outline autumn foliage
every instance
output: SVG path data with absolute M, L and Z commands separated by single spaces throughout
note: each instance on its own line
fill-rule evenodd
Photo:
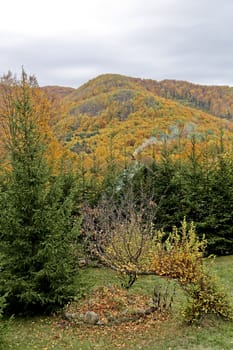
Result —
M 191 301 L 184 313 L 188 321 L 192 322 L 197 320 L 205 314 L 211 313 L 215 313 L 224 317 L 232 318 L 232 309 L 226 296 L 214 279 L 206 269 L 204 259 L 204 252 L 207 240 L 198 238 L 195 232 L 194 223 L 188 224 L 184 218 L 180 231 L 175 226 L 172 232 L 167 234 L 163 231 L 156 231 L 151 223 L 144 222 L 142 213 L 136 214 L 131 212 L 131 215 L 122 221 L 118 221 L 119 216 L 117 214 L 114 221 L 112 215 L 110 226 L 103 225 L 103 229 L 95 232 L 96 238 L 96 242 L 97 254 L 106 265 L 123 275 L 128 277 L 131 282 L 141 275 L 154 275 L 169 279 L 175 279 L 188 295 Z M 105 213 L 112 212 L 108 208 Z
M 21 86 L 9 72 L 0 82 L 0 135 L 1 171 L 5 181 L 1 185 L 2 212 L 7 214 L 1 218 L 1 234 L 9 251 L 8 258 L 20 250 L 8 242 L 8 231 L 12 232 L 12 242 L 16 230 L 23 239 L 26 225 L 30 235 L 32 230 L 28 222 L 34 225 L 32 236 L 36 236 L 36 242 L 49 228 L 65 240 L 68 236 L 66 230 L 70 233 L 72 225 L 82 211 L 83 221 L 83 241 L 88 253 L 97 256 L 102 262 L 126 277 L 125 285 L 129 288 L 139 276 L 149 274 L 176 280 L 189 296 L 191 301 L 186 311 L 186 318 L 192 321 L 210 312 L 231 318 L 229 304 L 215 281 L 206 270 L 204 259 L 206 246 L 215 253 L 228 254 L 232 252 L 232 147 L 233 126 L 232 121 L 232 89 L 225 87 L 203 87 L 183 82 L 167 81 L 159 82 L 112 75 L 99 76 L 78 89 L 53 87 L 39 88 L 34 77 Z M 62 174 L 76 171 L 76 193 L 71 193 L 67 178 L 58 176 L 62 168 Z M 35 201 L 31 203 L 36 206 L 22 211 L 22 199 L 28 201 L 27 194 L 35 190 Z M 178 223 L 186 216 L 198 225 L 190 224 L 183 220 L 181 229 L 171 226 Z M 128 194 L 132 183 L 135 202 L 130 197 L 122 201 L 122 193 Z M 43 254 L 48 258 L 47 250 L 55 245 L 55 238 L 50 245 L 43 245 Z M 62 241 L 57 240 L 62 258 L 65 254 Z M 43 275 L 42 281 L 46 286 L 46 272 L 35 271 Z M 9 179 L 15 174 L 11 186 L 6 192 Z M 110 202 L 100 202 L 110 196 L 114 199 Z M 69 225 L 62 221 L 68 213 Z M 13 189 L 16 196 L 15 202 L 11 202 Z M 143 202 L 139 197 L 140 190 L 145 196 Z M 9 212 L 13 213 L 10 219 L 6 219 Z M 56 227 L 60 219 L 60 232 Z M 46 217 L 49 207 L 52 213 Z M 34 297 L 29 295 L 31 304 Z M 14 174 L 14 164 L 18 166 Z M 7 198 L 8 208 L 3 198 Z M 65 200 L 70 196 L 71 203 Z M 201 236 L 205 231 L 206 239 Z M 37 180 L 39 185 L 33 188 Z M 24 184 L 26 190 L 21 192 Z M 14 272 L 15 263 L 11 267 Z

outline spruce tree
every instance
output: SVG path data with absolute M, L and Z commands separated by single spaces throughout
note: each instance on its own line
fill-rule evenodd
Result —
M 36 85 L 35 79 L 28 78 L 23 70 L 21 81 L 14 81 L 13 85 L 7 88 L 5 99 L 5 107 L 2 118 L 7 136 L 7 145 L 9 157 L 9 170 L 2 183 L 0 195 L 0 252 L 1 262 L 0 285 L 0 295 L 6 295 L 7 308 L 8 312 L 16 314 L 23 313 L 37 313 L 51 311 L 63 305 L 73 297 L 73 286 L 74 264 L 72 249 L 72 244 L 74 237 L 74 228 L 71 217 L 73 202 L 72 185 L 67 189 L 65 175 L 59 174 L 54 176 L 52 167 L 48 163 L 45 154 L 46 148 L 45 135 L 40 131 L 41 123 L 38 106 L 33 102 L 33 96 L 41 92 Z M 67 193 L 64 197 L 64 188 Z

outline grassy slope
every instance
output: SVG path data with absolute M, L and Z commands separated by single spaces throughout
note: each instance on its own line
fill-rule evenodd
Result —
M 186 349 L 209 350 L 232 350 L 233 346 L 233 326 L 231 322 L 226 322 L 212 318 L 205 319 L 199 326 L 188 326 L 183 324 L 180 314 L 180 309 L 186 300 L 182 292 L 178 292 L 171 319 L 163 321 L 155 321 L 147 327 L 135 324 L 133 327 L 129 325 L 105 327 L 69 327 L 65 327 L 57 317 L 45 317 L 29 319 L 18 319 L 13 321 L 10 327 L 8 337 L 8 346 L 6 345 L 3 349 L 25 350 L 34 349 L 47 350 L 54 349 L 58 350 L 65 349 L 70 350 L 103 349 L 141 349 L 148 350 L 157 349 L 161 350 L 176 349 L 182 350 Z M 89 288 L 91 289 L 97 286 L 106 285 L 113 283 L 120 283 L 115 274 L 106 269 L 89 269 L 85 271 L 85 278 L 89 283 Z M 233 256 L 224 257 L 218 258 L 214 267 L 221 281 L 231 294 L 232 292 L 233 277 L 232 272 Z M 133 292 L 143 293 L 150 295 L 156 282 L 157 284 L 162 282 L 152 277 L 139 279 L 133 288 Z

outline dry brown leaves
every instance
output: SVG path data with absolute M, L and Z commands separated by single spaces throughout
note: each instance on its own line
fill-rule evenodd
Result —
M 149 335 L 159 330 L 162 321 L 168 318 L 167 316 L 155 313 L 148 314 L 141 317 L 136 317 L 128 321 L 125 315 L 135 315 L 138 310 L 144 310 L 149 307 L 150 302 L 149 298 L 138 294 L 132 294 L 127 291 L 114 286 L 104 287 L 95 290 L 90 294 L 88 298 L 79 302 L 73 303 L 67 306 L 67 312 L 72 313 L 84 314 L 88 311 L 93 311 L 97 313 L 101 321 L 101 325 L 89 325 L 82 323 L 76 324 L 60 318 L 55 321 L 55 327 L 65 331 L 71 332 L 73 335 L 77 336 L 80 341 L 86 341 L 95 342 L 96 339 L 102 338 L 113 346 L 121 348 L 124 348 L 125 344 L 129 345 L 135 343 L 136 338 L 144 339 L 146 340 Z M 125 320 L 121 322 L 111 322 L 112 319 L 117 320 Z

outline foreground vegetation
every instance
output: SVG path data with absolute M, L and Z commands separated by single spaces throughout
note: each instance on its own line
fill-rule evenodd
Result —
M 200 324 L 189 326 L 183 322 L 181 311 L 182 306 L 185 302 L 185 295 L 179 290 L 176 294 L 171 315 L 165 319 L 152 320 L 144 324 L 140 322 L 136 323 L 128 323 L 118 326 L 78 326 L 66 323 L 62 317 L 58 315 L 47 317 L 40 317 L 23 319 L 17 318 L 12 321 L 9 327 L 7 338 L 7 344 L 3 349 L 22 350 L 36 349 L 41 350 L 50 349 L 62 350 L 66 349 L 69 350 L 78 349 L 82 350 L 101 349 L 144 349 L 148 350 L 157 349 L 165 350 L 170 349 L 192 349 L 231 350 L 233 345 L 233 326 L 231 322 L 208 316 L 203 319 Z M 114 284 L 120 284 L 121 282 L 116 274 L 108 269 L 100 268 L 89 268 L 82 271 L 89 286 L 89 292 L 95 288 L 102 286 L 108 286 Z M 231 271 L 233 260 L 233 256 L 217 258 L 216 264 L 210 268 L 216 271 L 221 282 L 230 293 L 232 287 L 233 279 Z M 139 279 L 128 293 L 144 294 L 146 299 L 151 294 L 154 286 L 162 283 L 160 279 L 150 276 Z
M 103 178 L 97 176 L 98 170 L 87 172 L 81 162 L 79 171 L 72 172 L 64 152 L 57 159 L 50 153 L 50 147 L 55 146 L 49 123 L 50 106 L 46 96 L 42 95 L 34 76 L 29 78 L 23 70 L 21 80 L 6 76 L 4 82 L 3 106 L 0 115 L 6 156 L 0 177 L 0 343 L 3 349 L 99 349 L 120 348 L 135 349 L 170 348 L 181 348 L 193 343 L 201 347 L 210 340 L 207 330 L 224 329 L 226 333 L 231 334 L 232 300 L 227 296 L 232 278 L 227 267 L 232 257 L 227 258 L 223 267 L 225 274 L 220 284 L 213 276 L 210 261 L 203 258 L 210 253 L 232 254 L 232 160 L 229 145 L 225 148 L 224 136 L 220 135 L 219 143 L 214 138 L 211 150 L 207 149 L 206 157 L 197 147 L 196 135 L 190 135 L 192 146 L 187 160 L 181 160 L 179 149 L 176 157 L 167 146 L 177 135 L 176 127 L 170 134 L 159 139 L 161 150 L 160 160 L 154 157 L 153 162 L 143 164 L 137 161 L 125 165 L 124 171 L 119 169 L 113 150 L 107 160 L 107 169 Z M 97 312 L 101 323 L 89 325 L 84 316 L 87 311 Z M 89 267 L 93 262 L 102 263 L 116 272 L 111 272 L 105 268 L 95 269 Z M 230 335 L 220 346 L 227 349 L 232 340 Z M 195 223 L 186 223 L 186 216 L 198 224 L 199 231 L 196 235 Z M 213 337 L 214 346 L 218 346 L 222 341 L 219 336 Z M 81 269 L 80 258 L 84 261 L 86 267 Z M 15 318 L 3 319 L 14 313 Z M 201 235 L 206 232 L 206 239 Z

